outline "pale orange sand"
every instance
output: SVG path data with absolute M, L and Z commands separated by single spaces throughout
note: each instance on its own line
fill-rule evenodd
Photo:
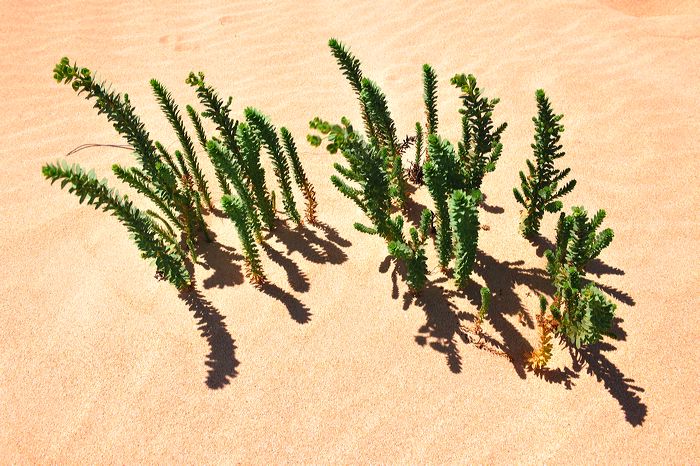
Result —
M 0 239 L 2 249 L 0 351 L 0 462 L 253 462 L 289 461 L 350 462 L 699 463 L 700 457 L 698 266 L 700 254 L 698 177 L 700 162 L 700 8 L 697 1 L 531 2 L 385 2 L 252 2 L 240 5 L 169 2 L 1 2 L 0 87 L 3 176 Z M 205 265 L 196 267 L 197 294 L 186 302 L 141 259 L 119 222 L 43 180 L 39 168 L 84 142 L 122 143 L 107 121 L 68 88 L 52 81 L 52 67 L 64 54 L 93 69 L 131 97 L 154 137 L 171 146 L 176 141 L 150 93 L 148 78 L 159 77 L 181 104 L 197 102 L 184 80 L 189 70 L 202 70 L 223 95 L 233 94 L 237 116 L 247 104 L 258 107 L 294 133 L 318 197 L 324 229 L 282 230 L 264 263 L 273 284 L 263 293 L 243 282 L 237 237 L 230 222 L 212 215 L 207 219 L 218 238 L 203 251 Z M 454 140 L 459 136 L 458 91 L 448 84 L 455 72 L 474 72 L 487 95 L 502 97 L 494 118 L 508 122 L 502 159 L 484 184 L 491 212 L 485 213 L 477 280 L 494 290 L 492 321 L 485 330 L 515 358 L 513 363 L 463 342 L 459 329 L 476 310 L 478 290 L 457 296 L 436 270 L 431 278 L 438 280 L 420 303 L 404 303 L 405 285 L 399 277 L 395 290 L 383 240 L 358 233 L 351 226 L 363 215 L 329 184 L 334 158 L 305 144 L 308 120 L 316 115 L 335 120 L 345 114 L 360 125 L 358 104 L 325 45 L 330 36 L 343 39 L 363 62 L 365 73 L 384 87 L 401 135 L 423 116 L 420 65 L 431 62 L 440 76 L 440 131 Z M 566 161 L 580 183 L 564 203 L 606 209 L 616 238 L 596 266 L 594 279 L 616 298 L 624 338 L 589 353 L 585 367 L 577 368 L 565 350 L 558 348 L 548 381 L 524 371 L 522 356 L 537 340 L 531 322 L 539 291 L 547 290 L 542 252 L 517 235 L 519 210 L 511 191 L 530 151 L 535 89 L 544 87 L 558 112 L 564 113 Z M 107 177 L 112 162 L 134 163 L 128 151 L 97 147 L 69 157 Z M 555 217 L 544 222 L 543 233 L 552 240 Z M 417 201 L 431 203 L 422 189 Z

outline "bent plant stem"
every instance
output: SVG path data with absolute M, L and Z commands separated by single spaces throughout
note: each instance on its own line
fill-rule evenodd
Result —
M 229 195 L 222 196 L 222 206 L 225 212 L 231 219 L 234 223 L 245 254 L 245 259 L 246 275 L 251 283 L 257 287 L 262 286 L 266 281 L 262 266 L 258 249 L 254 240 L 253 233 L 249 223 L 245 205 L 240 199 Z

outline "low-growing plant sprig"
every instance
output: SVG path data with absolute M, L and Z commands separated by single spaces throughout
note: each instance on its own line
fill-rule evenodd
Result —
M 172 229 L 167 223 L 155 215 L 150 215 L 136 208 L 126 196 L 120 196 L 115 190 L 108 187 L 106 180 L 98 181 L 93 171 L 86 173 L 78 164 L 70 165 L 63 162 L 43 165 L 42 174 L 53 183 L 60 180 L 62 188 L 69 184 L 68 192 L 78 196 L 81 204 L 86 200 L 88 205 L 93 205 L 96 209 L 102 207 L 102 211 L 109 212 L 124 224 L 141 253 L 142 258 L 152 260 L 155 264 L 157 273 L 181 290 L 191 287 L 191 279 L 186 267 L 185 254 L 180 247 Z M 158 225 L 158 221 L 163 222 L 163 227 Z
M 409 242 L 403 242 L 399 240 L 395 241 L 391 241 L 388 245 L 389 252 L 392 256 L 405 261 L 407 265 L 407 271 L 406 278 L 409 288 L 412 293 L 417 294 L 424 288 L 427 282 L 428 269 L 426 252 L 424 247 L 428 237 L 432 218 L 431 210 L 425 209 L 422 211 L 420 224 L 418 230 L 412 226 L 409 231 Z
M 544 369 L 551 354 L 548 335 L 557 334 L 568 345 L 578 348 L 598 342 L 605 336 L 614 336 L 611 332 L 616 305 L 599 289 L 592 283 L 585 281 L 585 268 L 588 263 L 599 255 L 603 249 L 610 244 L 614 236 L 612 230 L 608 228 L 597 233 L 605 217 L 605 210 L 599 210 L 590 220 L 586 211 L 581 207 L 574 207 L 570 216 L 562 212 L 557 227 L 557 237 L 554 249 L 546 251 L 547 269 L 555 288 L 554 298 L 549 308 L 549 314 L 545 315 L 546 299 L 541 297 L 541 311 L 538 320 L 540 336 L 540 347 L 528 356 L 529 366 L 534 369 Z

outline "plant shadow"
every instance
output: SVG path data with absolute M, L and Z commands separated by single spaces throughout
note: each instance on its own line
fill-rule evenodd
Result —
M 323 234 L 319 235 L 315 229 L 305 226 L 290 228 L 283 220 L 276 220 L 273 234 L 287 249 L 286 254 L 289 255 L 294 252 L 299 252 L 304 259 L 316 264 L 332 264 L 336 265 L 344 263 L 349 258 L 342 248 L 350 247 L 352 243 L 340 236 L 337 230 L 319 221 L 317 227 Z
M 180 293 L 180 298 L 188 305 L 189 309 L 197 320 L 197 324 L 202 336 L 207 340 L 210 350 L 205 363 L 209 368 L 205 383 L 211 389 L 219 389 L 230 383 L 230 379 L 237 377 L 237 367 L 240 363 L 235 356 L 235 343 L 224 322 L 224 318 L 208 299 L 207 300 L 197 288 Z
M 487 198 L 486 194 L 482 193 L 482 201 L 480 205 L 484 210 L 485 211 L 492 214 L 501 214 L 505 212 L 505 210 L 503 207 L 494 205 L 490 205 L 486 202 Z
M 465 296 L 476 308 L 481 304 L 480 285 L 471 279 L 462 291 L 447 289 L 438 285 L 447 281 L 449 277 L 443 277 L 430 281 L 418 297 L 405 292 L 403 306 L 405 311 L 414 302 L 421 307 L 426 316 L 426 322 L 419 329 L 415 339 L 416 343 L 424 347 L 428 346 L 445 355 L 449 369 L 454 373 L 462 372 L 462 361 L 456 341 L 459 336 L 465 343 L 484 343 L 499 352 L 503 352 L 511 362 L 517 374 L 524 380 L 527 376 L 526 356 L 533 348 L 519 327 L 512 322 L 514 316 L 520 317 L 521 325 L 534 330 L 535 324 L 516 290 L 521 285 L 529 288 L 530 292 L 552 296 L 555 290 L 546 271 L 542 269 L 524 267 L 524 261 L 500 261 L 478 249 L 474 273 L 481 277 L 492 293 L 491 307 L 487 319 L 499 336 L 499 340 L 481 333 L 477 342 L 464 322 L 474 322 L 476 313 L 459 312 L 451 298 Z M 638 394 L 645 391 L 609 360 L 604 353 L 616 349 L 611 343 L 602 342 L 577 351 L 569 349 L 573 362 L 570 367 L 535 371 L 534 375 L 548 382 L 562 385 L 570 391 L 584 368 L 599 381 L 619 404 L 625 415 L 626 421 L 633 426 L 641 425 L 646 417 L 647 407 Z M 405 280 L 405 268 L 387 255 L 378 268 L 381 273 L 388 273 L 392 263 L 392 299 L 399 299 L 398 276 Z M 620 326 L 622 319 L 618 317 L 614 319 L 612 334 L 616 341 L 625 341 L 626 335 Z M 623 271 L 600 262 L 591 268 L 602 272 L 623 275 Z M 610 288 L 595 284 L 605 291 Z
M 273 283 L 267 282 L 258 287 L 262 292 L 279 301 L 286 307 L 292 319 L 301 324 L 308 323 L 311 319 L 311 312 L 309 308 L 297 298 Z

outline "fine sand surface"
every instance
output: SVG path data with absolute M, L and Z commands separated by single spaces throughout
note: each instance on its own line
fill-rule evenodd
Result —
M 197 2 L 13 2 L 0 1 L 0 128 L 3 169 L 0 239 L 2 255 L 0 349 L 0 462 L 110 462 L 411 462 L 700 463 L 700 329 L 699 316 L 700 206 L 700 7 L 696 0 L 513 2 L 329 2 L 245 2 Z M 254 105 L 294 133 L 310 179 L 317 189 L 323 227 L 295 229 L 281 224 L 263 262 L 272 284 L 260 292 L 244 281 L 239 243 L 231 222 L 213 215 L 206 217 L 217 239 L 202 249 L 202 264 L 196 266 L 196 292 L 186 297 L 156 278 L 116 219 L 77 203 L 77 198 L 44 181 L 39 169 L 82 143 L 123 143 L 109 123 L 82 98 L 52 80 L 52 67 L 64 54 L 95 71 L 131 97 L 154 138 L 173 148 L 177 141 L 149 91 L 148 79 L 158 77 L 181 104 L 197 102 L 184 80 L 190 70 L 202 70 L 223 95 L 233 95 L 236 115 Z M 351 224 L 364 216 L 328 182 L 336 158 L 306 144 L 307 123 L 315 114 L 336 121 L 344 114 L 360 125 L 358 104 L 325 45 L 331 36 L 343 40 L 363 62 L 365 74 L 378 82 L 387 95 L 401 136 L 412 131 L 415 120 L 423 119 L 421 65 L 430 62 L 439 74 L 440 132 L 454 141 L 459 137 L 458 91 L 448 83 L 454 73 L 474 73 L 488 96 L 501 97 L 494 119 L 508 122 L 502 159 L 484 183 L 487 202 L 475 280 L 495 293 L 487 334 L 513 358 L 513 362 L 465 343 L 462 336 L 479 303 L 477 285 L 461 294 L 435 269 L 432 284 L 418 302 L 405 298 L 406 286 L 386 258 L 384 241 L 355 231 Z M 609 340 L 587 352 L 581 365 L 559 346 L 546 379 L 523 370 L 523 354 L 536 343 L 537 292 L 549 293 L 542 253 L 554 236 L 555 215 L 546 218 L 539 247 L 517 236 L 519 209 L 511 193 L 530 153 L 536 88 L 546 89 L 556 111 L 565 114 L 565 160 L 580 183 L 564 204 L 606 209 L 616 239 L 593 266 L 592 278 L 618 302 L 618 341 Z M 94 147 L 68 157 L 113 182 L 111 163 L 134 164 L 129 151 Z M 423 187 L 415 196 L 416 202 L 431 205 Z M 213 186 L 212 167 L 204 161 Z

